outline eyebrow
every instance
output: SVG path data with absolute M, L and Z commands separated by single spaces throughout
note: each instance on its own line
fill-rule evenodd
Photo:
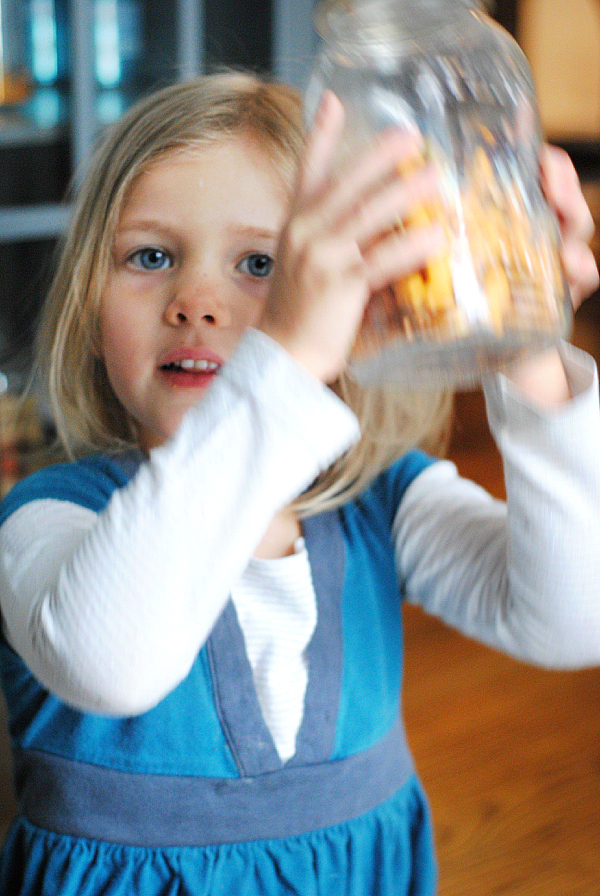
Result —
M 142 219 L 129 222 L 122 226 L 117 227 L 116 235 L 139 231 L 155 231 L 169 234 L 175 232 L 177 228 L 153 219 Z M 280 230 L 250 224 L 233 225 L 230 230 L 237 235 L 253 238 L 277 239 Z
M 264 228 L 253 225 L 241 225 L 232 228 L 236 233 L 253 237 L 272 238 L 277 238 L 279 234 L 278 229 Z

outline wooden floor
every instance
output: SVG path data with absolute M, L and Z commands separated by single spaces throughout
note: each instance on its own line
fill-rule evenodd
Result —
M 440 896 L 600 896 L 600 670 L 563 674 L 536 670 L 510 660 L 465 639 L 413 609 L 407 608 L 405 708 L 410 741 L 433 811 L 440 869 Z M 487 431 L 480 392 L 458 396 L 454 442 L 450 452 L 461 470 L 501 497 L 503 492 L 500 460 Z M 600 302 L 593 302 L 577 319 L 573 340 L 600 357 Z M 5 830 L 13 810 L 5 740 L 0 734 L 0 834 Z
M 409 740 L 432 807 L 440 871 L 440 896 L 596 896 L 600 891 L 600 670 L 554 674 L 525 667 L 462 639 L 412 610 L 407 615 L 406 687 L 405 702 Z
M 405 709 L 409 738 L 432 807 L 440 868 L 440 896 L 600 896 L 600 669 L 571 673 L 546 672 L 520 664 L 459 636 L 411 607 L 406 609 Z M 503 498 L 502 464 L 486 427 L 481 393 L 459 395 L 454 438 L 450 453 L 460 470 Z M 600 358 L 600 301 L 594 299 L 577 314 L 573 341 Z

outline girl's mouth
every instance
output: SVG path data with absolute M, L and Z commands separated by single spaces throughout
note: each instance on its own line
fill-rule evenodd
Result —
M 219 369 L 220 365 L 216 362 L 205 359 L 195 359 L 190 358 L 168 363 L 161 366 L 160 370 L 171 371 L 182 370 L 188 372 L 215 372 Z
M 221 366 L 219 362 L 205 358 L 184 358 L 167 362 L 159 366 L 159 370 L 162 377 L 169 385 L 186 388 L 205 388 L 211 383 Z

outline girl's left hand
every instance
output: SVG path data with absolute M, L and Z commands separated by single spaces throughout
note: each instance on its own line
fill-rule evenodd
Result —
M 561 148 L 545 144 L 542 149 L 540 160 L 541 183 L 548 202 L 557 214 L 562 236 L 562 258 L 570 289 L 574 309 L 578 308 L 582 301 L 596 291 L 600 284 L 600 278 L 594 255 L 589 245 L 595 230 L 593 218 L 583 195 L 576 170 L 568 154 Z
M 561 254 L 569 286 L 574 310 L 599 287 L 600 281 L 597 265 L 589 243 L 594 233 L 594 223 L 591 213 L 583 195 L 576 170 L 568 154 L 560 148 L 544 144 L 540 157 L 540 170 L 541 182 L 548 202 L 557 215 L 562 237 Z M 541 354 L 513 365 L 505 372 L 507 376 L 532 399 L 546 406 L 561 404 L 570 398 L 570 390 L 561 358 L 557 349 L 551 349 Z

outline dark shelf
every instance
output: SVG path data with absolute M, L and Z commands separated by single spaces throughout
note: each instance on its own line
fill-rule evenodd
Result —
M 39 144 L 46 145 L 68 136 L 68 106 L 65 94 L 53 88 L 38 89 L 26 100 L 17 104 L 0 104 L 0 148 Z
M 568 152 L 571 157 L 579 175 L 582 180 L 596 180 L 600 179 L 600 139 L 578 139 L 558 138 L 554 141 L 550 137 L 551 141 L 562 147 Z

